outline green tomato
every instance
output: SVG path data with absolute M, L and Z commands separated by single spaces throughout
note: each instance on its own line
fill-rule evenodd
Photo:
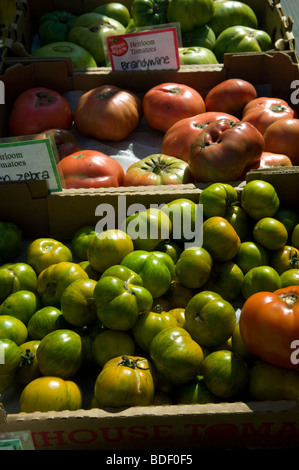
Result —
M 37 284 L 37 276 L 33 268 L 29 264 L 18 262 L 20 263 L 9 264 L 5 264 L 0 267 L 0 299 L 1 303 L 12 293 L 16 292 L 20 290 L 28 290 L 32 292 L 36 292 Z
M 98 66 L 104 65 L 105 63 L 104 41 L 107 36 L 111 36 L 123 34 L 126 32 L 125 27 L 120 23 L 112 18 L 93 12 L 85 13 L 78 17 L 68 35 L 68 41 L 72 42 L 79 45 L 88 51 L 94 58 Z
M 281 288 L 281 280 L 279 275 L 275 269 L 270 266 L 259 266 L 249 270 L 245 275 L 243 280 L 242 287 L 242 293 L 245 298 L 248 298 L 255 293 L 263 291 L 273 292 L 276 290 Z
M 284 224 L 278 220 L 272 217 L 264 217 L 256 222 L 252 230 L 252 233 L 255 240 L 258 243 L 268 250 L 278 250 L 284 247 L 287 241 L 288 237 L 288 233 L 286 228 Z
M 192 289 L 196 288 L 200 288 L 207 282 L 210 275 L 213 263 L 212 257 L 208 251 L 201 247 L 191 247 L 184 250 L 181 255 L 177 263 L 175 268 L 176 276 L 179 281 L 183 285 L 187 287 Z
M 203 213 L 206 218 L 214 216 L 218 216 L 225 217 L 227 209 L 238 204 L 238 194 L 235 188 L 229 184 L 225 183 L 213 183 L 202 190 L 199 197 L 199 204 L 203 204 Z
M 67 41 L 69 32 L 78 16 L 66 11 L 56 10 L 55 11 L 49 12 L 44 13 L 39 19 L 38 35 L 42 43 L 46 44 L 59 41 Z
M 49 333 L 58 329 L 66 328 L 67 326 L 66 322 L 62 314 L 61 310 L 55 307 L 50 306 L 46 306 L 36 311 L 30 319 L 27 325 L 28 333 L 30 338 L 40 340 Z
M 184 0 L 171 0 L 168 7 L 167 12 L 167 18 L 169 23 L 176 22 L 180 22 L 182 32 L 186 32 L 195 30 L 203 26 L 209 22 L 212 18 L 214 13 L 214 0 L 190 0 L 187 2 Z
M 204 287 L 207 290 L 213 291 L 221 295 L 225 300 L 230 301 L 236 300 L 241 294 L 241 288 L 244 276 L 243 272 L 240 268 L 235 262 L 231 261 L 226 261 L 228 262 L 214 264 L 211 270 L 211 272 L 208 280 Z
M 297 268 L 293 268 L 285 271 L 281 274 L 280 273 L 281 284 L 281 288 L 290 286 L 299 285 L 299 269 Z
M 119 265 L 113 265 L 105 270 L 103 274 L 102 273 L 101 278 L 108 276 L 112 276 L 122 280 L 128 283 L 140 286 L 143 286 L 143 282 L 141 276 L 129 268 L 125 266 Z
M 214 348 L 221 345 L 231 337 L 237 322 L 235 310 L 231 303 L 223 299 L 221 295 L 212 291 L 205 290 L 195 295 L 188 303 L 185 310 L 185 327 L 195 341 L 203 346 Z
M 223 62 L 225 53 L 252 52 L 260 52 L 269 50 L 273 48 L 272 40 L 270 36 L 266 31 L 243 26 L 231 26 L 220 33 L 216 40 L 214 51 L 218 61 L 221 63 Z
M 286 207 L 280 207 L 276 213 L 275 213 L 274 217 L 284 224 L 287 230 L 289 235 L 291 235 L 296 225 L 299 224 L 299 217 L 298 212 L 293 209 Z
M 12 340 L 7 338 L 2 338 L 0 341 L 0 355 L 1 359 L 0 364 L 0 376 L 16 372 L 17 368 L 21 365 L 21 352 L 18 345 Z
M 107 16 L 116 20 L 121 23 L 124 27 L 127 27 L 130 21 L 131 17 L 130 11 L 129 10 L 124 4 L 117 2 L 108 2 L 110 3 L 103 4 L 96 7 L 93 11 L 100 14 Z
M 247 26 L 253 28 L 258 28 L 258 22 L 257 17 L 254 11 L 250 6 L 243 2 L 237 1 L 222 1 L 214 3 L 214 14 L 212 19 L 208 23 L 209 27 L 211 27 L 217 37 L 224 30 L 232 26 L 239 26 L 237 25 Z
M 21 352 L 22 357 L 20 365 L 16 371 L 15 376 L 16 382 L 19 384 L 26 385 L 33 380 L 41 376 L 41 374 L 36 356 L 36 352 L 40 342 L 39 340 L 29 340 L 19 346 L 20 354 Z
M 29 321 L 32 316 L 38 309 L 40 305 L 39 299 L 35 293 L 30 291 L 25 290 L 21 290 L 11 294 L 4 300 L 0 306 L 0 315 L 9 315 L 13 316 L 17 318 L 27 325 Z
M 214 395 L 207 387 L 205 383 L 203 375 L 198 375 L 195 379 L 188 383 L 180 385 L 175 392 L 175 402 L 178 404 L 197 404 L 218 403 L 220 399 Z
M 152 306 L 153 300 L 151 293 L 145 288 L 141 286 L 132 284 L 112 276 L 105 276 L 98 281 L 94 289 L 94 296 L 96 311 L 98 318 L 105 327 L 114 330 L 125 331 L 131 329 L 135 324 L 140 313 L 145 310 L 149 310 Z
M 94 289 L 97 283 L 97 281 L 89 279 L 80 279 L 73 282 L 65 288 L 62 294 L 60 304 L 62 313 L 66 321 L 71 325 L 78 327 L 82 327 L 86 325 L 89 325 L 95 322 L 97 318 L 94 296 Z
M 251 269 L 258 266 L 264 265 L 268 265 L 269 261 L 269 256 L 267 250 L 261 245 L 255 242 L 251 241 L 245 241 L 241 243 L 241 244 L 237 255 L 235 259 L 236 264 L 238 265 L 244 274 L 245 274 Z
M 242 190 L 241 195 L 241 206 L 252 219 L 257 220 L 261 219 L 264 217 L 272 217 L 276 213 L 279 208 L 280 203 L 278 195 L 274 187 L 271 183 L 265 181 L 259 180 L 252 180 L 246 184 Z
M 69 41 L 59 41 L 57 42 L 52 42 L 41 47 L 33 51 L 31 54 L 32 57 L 50 57 L 59 58 L 63 57 L 70 58 L 72 62 L 73 68 L 80 68 L 97 67 L 97 63 L 89 51 L 77 44 L 73 43 Z
M 35 271 L 38 275 L 46 268 L 51 265 L 63 261 L 72 262 L 72 254 L 69 248 L 63 243 L 57 240 L 50 238 L 37 238 L 30 243 L 27 248 L 26 253 L 26 261 Z
M 126 355 L 127 356 L 134 356 L 135 352 L 135 345 L 134 341 L 131 336 L 129 332 L 106 329 L 99 332 L 97 336 L 93 339 L 92 346 L 92 353 L 95 361 L 98 365 L 102 367 L 111 359 L 115 357 Z
M 0 315 L 0 339 L 9 339 L 13 341 L 18 345 L 19 345 L 26 341 L 28 336 L 28 331 L 26 325 L 22 321 L 15 317 L 8 315 Z
M 139 28 L 140 27 L 161 24 L 167 23 L 167 11 L 169 0 L 133 0 L 131 7 L 131 13 L 133 22 L 135 27 Z
M 194 238 L 195 231 L 198 230 L 198 222 L 201 222 L 199 213 L 198 212 L 199 207 L 195 202 L 189 199 L 185 198 L 178 198 L 162 206 L 161 210 L 168 216 L 171 223 L 171 227 L 170 238 L 179 242 L 192 242 Z
M 197 47 L 201 47 L 209 49 L 213 51 L 215 45 L 216 39 L 214 31 L 206 24 L 201 27 L 193 31 L 182 33 L 182 43 L 183 47 L 190 48 Z
M 160 313 L 152 311 L 145 312 L 141 312 L 132 330 L 133 337 L 137 345 L 145 352 L 149 353 L 150 347 L 151 342 L 156 335 L 156 334 L 166 328 L 179 326 L 175 317 L 167 312 L 162 312 Z
M 7 262 L 11 261 L 19 255 L 21 251 L 22 247 L 22 232 L 16 224 L 12 222 L 0 221 L 0 263 Z
M 143 250 L 136 250 L 129 254 L 122 260 L 121 265 L 126 266 L 138 274 L 139 274 L 143 281 L 143 285 L 151 294 L 154 299 L 161 296 L 167 292 L 174 277 L 175 271 L 175 265 L 172 258 L 166 253 L 156 251 L 150 252 Z
M 94 226 L 90 225 L 85 225 L 77 230 L 74 234 L 71 240 L 71 249 L 74 256 L 82 261 L 86 261 L 88 257 L 87 253 L 88 251 L 88 247 L 91 241 L 96 235 Z
M 204 64 L 218 64 L 218 61 L 214 53 L 210 49 L 203 47 L 183 47 L 179 48 L 179 55 L 181 65 Z

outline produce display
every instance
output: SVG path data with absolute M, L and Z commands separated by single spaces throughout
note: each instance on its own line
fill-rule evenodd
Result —
M 0 346 L 5 359 L 0 365 L 0 390 L 5 403 L 5 394 L 12 386 L 16 389 L 20 412 L 73 410 L 91 408 L 110 409 L 137 406 L 213 403 L 255 400 L 296 400 L 298 396 L 298 328 L 296 316 L 299 303 L 299 212 L 283 205 L 273 185 L 263 180 L 252 180 L 239 192 L 228 183 L 215 182 L 200 191 L 198 202 L 203 208 L 202 245 L 186 246 L 184 237 L 173 230 L 179 215 L 182 224 L 184 209 L 188 205 L 189 222 L 194 222 L 196 202 L 186 199 L 175 199 L 158 209 L 149 209 L 128 217 L 122 226 L 97 233 L 92 225 L 80 227 L 68 242 L 45 238 L 25 241 L 17 224 L 2 222 L 0 226 L 0 246 L 3 254 L 0 269 Z M 154 225 L 157 230 L 157 238 L 150 235 Z
M 296 107 L 279 97 L 259 96 L 254 85 L 244 79 L 232 78 L 223 81 L 208 90 L 199 91 L 187 85 L 174 82 L 161 83 L 140 94 L 112 85 L 104 85 L 88 90 L 72 90 L 64 94 L 42 87 L 31 88 L 18 95 L 11 106 L 8 123 L 10 134 L 15 137 L 33 134 L 36 139 L 53 134 L 59 158 L 57 167 L 62 178 L 61 184 L 64 189 L 164 185 L 191 183 L 231 182 L 245 179 L 248 171 L 252 169 L 298 165 L 299 116 Z M 135 137 L 141 129 L 146 139 L 145 149 L 151 147 L 155 152 L 144 156 L 133 150 L 132 159 L 129 165 L 121 158 L 128 145 L 135 147 Z M 107 156 L 106 149 L 110 145 L 117 153 Z
M 70 12 L 57 10 L 45 13 L 39 18 L 37 36 L 31 55 L 35 57 L 71 57 L 74 67 L 103 67 L 107 66 L 103 42 L 107 36 L 114 36 L 134 31 L 138 28 L 144 28 L 153 26 L 180 23 L 182 45 L 179 48 L 181 63 L 185 65 L 194 64 L 212 64 L 223 63 L 224 53 L 247 52 L 259 52 L 274 49 L 274 45 L 271 37 L 268 32 L 261 28 L 255 11 L 245 3 L 237 0 L 191 0 L 187 3 L 183 0 L 133 0 L 129 8 L 118 2 L 112 2 L 107 5 L 100 5 L 93 10 L 79 15 L 74 15 Z

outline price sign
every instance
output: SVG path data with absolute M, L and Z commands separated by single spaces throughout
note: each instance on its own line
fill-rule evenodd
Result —
M 140 71 L 170 69 L 175 70 L 180 68 L 178 48 L 178 26 L 170 26 L 170 27 L 154 29 L 149 31 L 140 30 L 136 32 L 122 35 L 107 37 L 107 50 L 112 70 L 125 71 Z

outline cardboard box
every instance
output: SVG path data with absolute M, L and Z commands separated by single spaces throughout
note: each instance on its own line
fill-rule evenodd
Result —
M 66 10 L 78 15 L 91 11 L 100 4 L 105 3 L 110 3 L 105 0 L 82 0 L 78 1 L 64 0 L 44 0 L 41 2 L 38 0 L 22 0 L 18 3 L 18 7 L 13 23 L 7 26 L 5 32 L 6 39 L 4 43 L 3 60 L 13 58 L 17 60 L 29 55 L 32 50 L 32 46 L 37 29 L 38 20 L 41 15 L 46 12 L 56 10 Z M 242 0 L 247 4 L 256 12 L 259 24 L 259 28 L 268 32 L 272 38 L 275 50 L 295 52 L 295 40 L 292 31 L 293 22 L 292 18 L 286 16 L 280 3 L 279 0 Z M 121 0 L 129 9 L 133 0 Z M 294 56 L 298 60 L 297 55 Z
M 18 413 L 18 407 L 9 393 L 3 395 L 0 407 L 0 433 L 30 431 L 36 450 L 73 450 L 132 451 L 132 455 L 139 450 L 148 450 L 152 456 L 157 452 L 171 451 L 176 454 L 184 450 L 192 456 L 199 449 L 262 449 L 292 448 L 298 446 L 299 420 L 298 403 L 285 401 L 273 402 L 243 402 L 202 405 L 165 405 L 114 410 L 84 409 L 72 412 Z M 259 90 L 290 99 L 290 84 L 299 79 L 299 66 L 293 62 L 287 54 L 282 52 L 277 54 L 253 54 L 249 56 L 228 56 L 223 66 L 199 68 L 196 72 L 187 68 L 178 72 L 149 73 L 140 75 L 93 71 L 86 73 L 73 72 L 68 61 L 29 63 L 8 68 L 0 79 L 4 80 L 7 104 L 1 107 L 1 135 L 7 135 L 4 123 L 12 100 L 21 91 L 31 86 L 43 84 L 63 92 L 73 89 L 87 89 L 103 83 L 118 83 L 140 92 L 144 89 L 167 80 L 187 83 L 199 90 L 205 90 L 227 78 L 234 77 L 246 78 L 256 85 Z M 110 203 L 117 209 L 119 195 L 126 197 L 127 203 L 138 202 L 145 205 L 166 203 L 179 197 L 186 197 L 198 202 L 200 192 L 204 186 L 189 185 L 91 190 L 69 190 L 49 195 L 45 181 L 0 184 L 0 219 L 11 219 L 20 224 L 26 237 L 33 238 L 48 236 L 64 240 L 70 239 L 75 230 L 84 224 L 96 224 L 95 208 L 102 203 Z M 282 203 L 298 208 L 299 190 L 299 171 L 297 166 L 283 170 L 253 171 L 247 174 L 247 180 L 258 178 L 266 180 L 274 184 Z M 241 193 L 244 182 L 235 182 L 236 189 Z

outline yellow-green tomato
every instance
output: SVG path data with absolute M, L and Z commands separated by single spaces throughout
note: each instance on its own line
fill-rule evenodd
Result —
M 97 281 L 90 279 L 80 279 L 73 282 L 68 286 L 66 288 L 62 294 L 61 299 L 61 311 L 66 321 L 70 324 L 74 326 L 80 327 L 94 323 L 97 319 L 96 308 L 94 297 L 94 289 L 97 283 Z
M 33 267 L 37 275 L 46 268 L 51 265 L 63 261 L 72 262 L 72 254 L 70 250 L 66 245 L 61 242 L 51 238 L 38 238 L 30 243 L 27 248 L 26 255 L 26 261 L 29 265 Z

